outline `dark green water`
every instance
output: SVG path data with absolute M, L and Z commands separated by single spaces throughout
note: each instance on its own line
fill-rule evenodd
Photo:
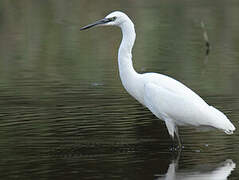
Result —
M 103 17 L 113 10 L 120 10 L 125 12 L 132 18 L 136 28 L 137 38 L 133 53 L 134 68 L 139 72 L 156 72 L 166 74 L 181 81 L 203 97 L 208 103 L 213 105 L 225 113 L 237 128 L 239 116 L 239 20 L 239 2 L 235 0 L 221 0 L 217 1 L 197 0 L 189 0 L 135 1 L 131 0 L 113 1 L 105 0 L 99 1 L 75 0 L 69 1 L 65 0 L 33 1 L 2 0 L 0 4 L 0 163 L 1 179 L 8 179 L 159 179 L 188 179 L 192 180 L 201 179 L 228 179 L 238 179 L 239 170 L 236 166 L 239 162 L 239 134 L 237 130 L 231 137 L 218 131 L 200 132 L 190 127 L 180 127 L 180 133 L 183 139 L 184 148 L 179 159 L 178 154 L 169 150 L 172 144 L 165 125 L 126 93 L 121 84 L 118 73 L 117 60 L 117 51 L 121 38 L 120 30 L 114 27 L 97 28 L 82 32 L 79 31 L 80 27 Z M 200 23 L 204 21 L 212 47 L 209 56 L 205 57 L 205 44 Z

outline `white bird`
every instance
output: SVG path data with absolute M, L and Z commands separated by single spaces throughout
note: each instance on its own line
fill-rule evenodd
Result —
M 179 81 L 165 75 L 154 73 L 144 73 L 142 74 L 135 72 L 132 61 L 132 48 L 135 41 L 136 35 L 133 23 L 127 15 L 120 11 L 116 11 L 111 13 L 104 18 L 81 28 L 83 30 L 96 26 L 117 26 L 121 28 L 123 37 L 118 52 L 118 64 L 120 77 L 123 85 L 127 92 L 142 104 L 148 108 L 154 115 L 165 122 L 168 131 L 173 140 L 175 133 L 180 147 L 181 147 L 181 143 L 177 126 L 187 125 L 211 127 L 219 129 L 228 134 L 232 134 L 235 129 L 234 125 L 230 121 L 223 113 L 212 106 L 210 106 L 198 95 Z

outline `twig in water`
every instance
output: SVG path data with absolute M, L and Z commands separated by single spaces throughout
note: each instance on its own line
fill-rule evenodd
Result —
M 208 55 L 210 51 L 210 44 L 208 39 L 208 35 L 206 30 L 205 25 L 203 21 L 201 21 L 201 26 L 203 30 L 203 37 L 206 43 L 206 55 Z

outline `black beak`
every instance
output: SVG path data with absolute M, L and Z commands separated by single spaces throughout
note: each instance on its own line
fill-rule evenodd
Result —
M 95 26 L 98 25 L 107 23 L 111 21 L 110 19 L 106 18 L 99 20 L 94 23 L 87 25 L 81 28 L 80 30 L 84 30 Z

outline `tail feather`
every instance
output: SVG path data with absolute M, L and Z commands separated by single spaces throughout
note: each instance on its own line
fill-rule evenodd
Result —
M 233 130 L 234 132 L 236 128 L 235 127 L 226 116 L 225 114 L 224 114 L 220 111 L 212 106 L 210 106 L 211 111 L 214 113 L 217 121 L 215 122 L 214 126 L 220 129 L 225 130 L 223 131 L 227 134 L 233 134 Z

